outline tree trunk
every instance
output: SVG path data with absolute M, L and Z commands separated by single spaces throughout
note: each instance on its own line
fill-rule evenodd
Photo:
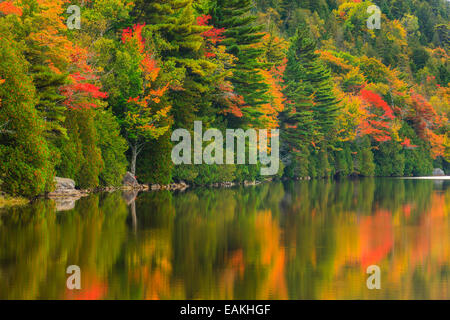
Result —
M 135 177 L 136 173 L 136 169 L 137 151 L 137 146 L 136 144 L 132 146 L 131 147 L 132 154 L 131 159 L 131 169 L 130 167 L 131 172 Z

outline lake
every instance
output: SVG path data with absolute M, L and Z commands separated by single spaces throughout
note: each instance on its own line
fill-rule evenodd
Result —
M 77 201 L 74 208 L 49 200 L 40 200 L 29 206 L 0 211 L 0 299 L 450 299 L 450 180 L 387 179 L 330 180 L 267 183 L 256 186 L 225 189 L 197 189 L 176 193 L 165 191 L 140 193 L 133 203 L 134 195 L 129 193 L 95 194 Z M 68 290 L 66 268 L 75 264 L 81 269 L 81 290 Z M 381 273 L 381 289 L 369 290 L 366 284 L 370 264 L 379 266 Z

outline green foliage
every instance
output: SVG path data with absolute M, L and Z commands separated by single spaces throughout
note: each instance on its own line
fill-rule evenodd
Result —
M 374 154 L 374 158 L 376 166 L 375 172 L 376 176 L 386 177 L 393 176 L 403 176 L 405 167 L 405 157 L 401 151 L 401 147 L 392 142 L 388 142 L 380 145 L 379 150 L 375 150 Z
M 172 144 L 170 140 L 171 132 L 169 131 L 157 139 L 149 142 L 145 147 L 137 162 L 137 170 L 136 175 L 139 181 L 147 183 L 169 184 L 172 180 L 172 173 L 173 165 L 171 157 Z
M 104 186 L 119 186 L 126 171 L 128 164 L 125 154 L 128 147 L 124 138 L 120 134 L 120 127 L 116 119 L 110 110 L 100 110 L 96 113 L 95 122 L 97 135 L 98 147 L 100 148 L 104 166 L 99 176 L 100 184 Z
M 264 53 L 264 49 L 259 44 L 264 34 L 260 32 L 263 26 L 254 24 L 256 16 L 250 14 L 252 4 L 252 0 L 214 0 L 210 13 L 214 27 L 225 30 L 223 34 L 226 38 L 221 42 L 226 48 L 227 52 L 234 55 L 237 59 L 235 64 L 232 69 L 232 75 L 230 79 L 237 95 L 242 97 L 246 107 L 241 109 L 243 115 L 241 119 L 232 119 L 236 124 L 245 126 L 250 124 L 258 126 L 259 124 L 257 119 L 262 115 L 261 106 L 269 102 L 267 93 L 268 87 L 258 69 L 263 69 L 264 67 L 260 60 Z
M 355 172 L 362 176 L 370 177 L 375 175 L 375 170 L 376 166 L 374 162 L 374 157 L 373 153 L 371 149 L 371 145 L 368 137 L 366 137 L 359 143 L 357 143 L 358 153 L 357 152 L 358 157 L 357 166 Z
M 61 139 L 59 147 L 61 151 L 61 162 L 57 169 L 58 175 L 74 179 L 78 187 L 83 188 L 93 188 L 99 185 L 99 176 L 104 166 L 101 150 L 98 145 L 98 136 L 95 123 L 95 110 L 68 110 L 64 125 L 67 130 L 68 139 Z
M 0 41 L 0 79 L 6 79 L 0 87 L 0 189 L 12 195 L 20 195 L 31 197 L 51 190 L 53 186 L 53 177 L 54 171 L 48 145 L 43 136 L 45 127 L 44 121 L 39 117 L 38 113 L 34 107 L 37 100 L 32 80 L 28 72 L 28 64 L 23 55 L 21 46 L 9 37 Z M 3 28 L 0 32 L 5 36 L 6 32 Z

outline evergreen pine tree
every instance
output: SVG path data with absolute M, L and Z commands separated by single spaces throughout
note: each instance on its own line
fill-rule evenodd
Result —
M 264 78 L 258 70 L 266 68 L 260 59 L 264 53 L 264 49 L 259 45 L 263 36 L 261 32 L 262 26 L 254 24 L 256 17 L 250 14 L 252 6 L 252 0 L 216 0 L 213 5 L 210 11 L 213 27 L 225 29 L 224 34 L 225 38 L 221 44 L 226 46 L 227 52 L 234 55 L 237 59 L 235 64 L 232 69 L 232 75 L 230 80 L 234 88 L 235 93 L 243 98 L 245 105 L 242 109 L 243 115 L 241 119 L 232 119 L 235 125 L 246 125 L 250 124 L 258 126 L 260 124 L 255 122 L 262 113 L 260 109 L 262 105 L 268 103 L 269 99 L 267 92 L 269 86 L 264 82 Z
M 284 78 L 285 87 L 283 91 L 287 101 L 284 111 L 280 113 L 281 139 L 283 162 L 286 164 L 286 172 L 290 171 L 289 176 L 306 176 L 308 172 L 309 143 L 315 139 L 316 132 L 315 123 L 313 116 L 313 111 L 312 96 L 308 93 L 307 84 L 302 78 L 305 73 L 305 69 L 301 63 L 299 54 L 301 53 L 301 39 L 298 32 L 291 40 L 291 44 L 287 54 L 287 63 Z
M 333 85 L 330 71 L 328 67 L 320 60 L 319 55 L 316 51 L 316 42 L 309 36 L 309 27 L 303 26 L 298 29 L 295 39 L 297 48 L 296 52 L 298 63 L 302 65 L 304 72 L 301 73 L 299 79 L 305 81 L 307 93 L 313 97 L 313 113 L 316 124 L 321 136 L 319 141 L 325 142 L 325 140 L 329 141 L 336 122 L 336 119 L 339 108 L 338 102 L 333 93 Z
M 173 74 L 172 88 L 177 87 L 169 92 L 169 98 L 176 127 L 189 127 L 196 118 L 196 112 L 209 107 L 208 92 L 212 82 L 212 75 L 216 66 L 204 56 L 200 49 L 203 43 L 202 33 L 210 29 L 210 27 L 197 25 L 194 14 L 192 0 L 171 0 L 167 1 L 157 0 L 138 0 L 132 15 L 136 16 L 138 22 L 145 23 L 152 34 L 152 39 L 155 49 L 161 57 L 167 72 Z

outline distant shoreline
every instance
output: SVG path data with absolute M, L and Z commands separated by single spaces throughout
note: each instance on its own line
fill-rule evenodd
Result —
M 450 176 L 426 176 L 422 177 L 397 177 L 397 179 L 410 180 L 450 180 Z

